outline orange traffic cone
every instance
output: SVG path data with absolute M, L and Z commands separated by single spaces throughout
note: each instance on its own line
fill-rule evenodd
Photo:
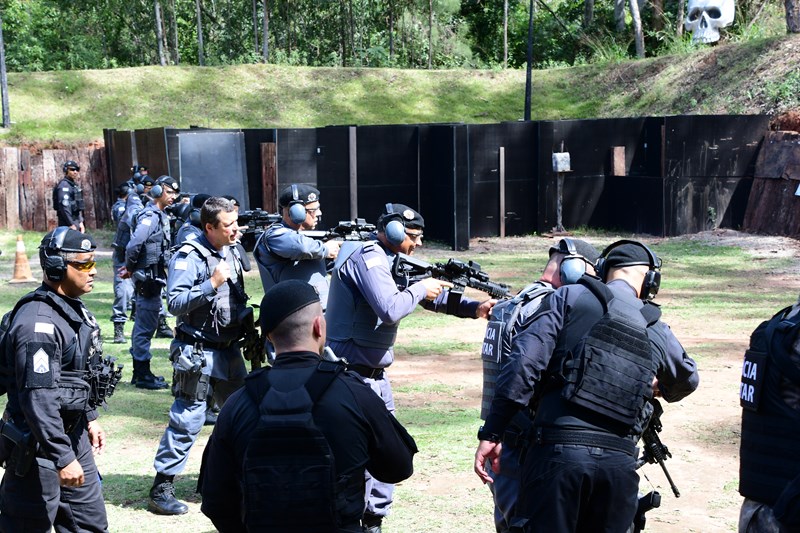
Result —
M 30 266 L 25 250 L 24 243 L 22 239 L 22 235 L 18 235 L 17 239 L 14 272 L 13 277 L 8 283 L 21 283 L 34 282 L 37 281 L 33 278 Z

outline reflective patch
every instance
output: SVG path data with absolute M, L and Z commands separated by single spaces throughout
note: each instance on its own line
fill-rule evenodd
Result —
M 152 224 L 152 220 L 149 218 L 145 218 L 140 222 L 144 225 L 147 226 L 151 226 Z
M 55 334 L 54 333 L 54 324 L 50 323 L 36 322 L 34 328 L 34 333 L 43 333 L 51 335 Z
M 188 266 L 188 261 L 184 260 L 175 260 L 174 270 L 186 270 Z
M 57 352 L 56 344 L 51 342 L 28 342 L 26 348 L 25 379 L 25 388 L 50 388 L 54 386 L 56 381 L 54 374 L 58 372 L 59 367 L 57 358 L 54 356 Z
M 196 239 L 197 239 L 198 235 L 194 234 L 191 234 L 187 236 L 185 240 L 188 241 L 192 241 Z
M 50 369 L 49 362 L 49 356 L 44 350 L 40 348 L 33 356 L 33 372 L 38 374 L 42 374 L 49 373 Z
M 71 191 L 69 190 L 71 189 L 67 187 L 63 187 L 62 190 L 62 191 L 67 192 Z
M 373 257 L 366 260 L 365 264 L 368 270 L 374 267 L 379 266 L 386 263 L 385 262 L 382 257 Z

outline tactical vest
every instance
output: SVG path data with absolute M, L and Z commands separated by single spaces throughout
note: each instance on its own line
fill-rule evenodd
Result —
M 326 437 L 315 424 L 312 414 L 314 408 L 344 367 L 341 363 L 322 361 L 303 385 L 291 390 L 282 390 L 277 380 L 281 372 L 267 370 L 246 380 L 246 389 L 250 397 L 259 407 L 260 419 L 247 444 L 243 462 L 242 492 L 245 496 L 244 522 L 249 531 L 335 533 L 343 526 L 357 525 L 363 509 L 364 478 L 361 474 L 337 477 L 334 457 Z M 348 502 L 357 502 L 356 508 L 348 508 Z
M 188 333 L 196 336 L 206 331 L 215 331 L 221 339 L 234 340 L 240 335 L 240 319 L 245 310 L 248 297 L 245 293 L 238 252 L 232 245 L 227 251 L 233 259 L 228 261 L 236 275 L 236 281 L 229 279 L 217 288 L 216 293 L 211 302 L 206 302 L 188 313 L 179 317 L 179 327 Z M 199 254 L 206 266 L 206 279 L 209 279 L 221 260 L 219 256 L 207 248 L 197 240 L 185 242 L 178 252 L 188 255 L 194 250 Z
M 634 428 L 645 404 L 652 396 L 652 383 L 654 375 L 651 347 L 646 331 L 648 323 L 642 314 L 642 305 L 636 306 L 614 295 L 603 283 L 585 276 L 578 282 L 587 286 L 603 305 L 604 314 L 590 329 L 585 337 L 567 353 L 561 368 L 562 383 L 561 398 L 601 415 L 630 429 Z
M 57 206 L 59 203 L 59 191 L 66 185 L 69 189 L 69 199 L 67 203 L 62 202 L 63 206 L 68 208 L 73 217 L 78 216 L 80 212 L 85 210 L 85 204 L 83 196 L 82 188 L 73 181 L 65 177 L 58 183 L 57 187 L 53 189 L 52 196 L 53 206 Z
M 554 289 L 549 283 L 537 282 L 528 286 L 518 293 L 514 298 L 498 302 L 492 309 L 486 330 L 481 350 L 481 357 L 483 365 L 483 389 L 481 409 L 481 419 L 485 420 L 488 415 L 494 395 L 498 375 L 502 366 L 511 352 L 511 343 L 519 328 L 539 307 L 544 297 L 552 293 Z
M 358 299 L 341 278 L 341 268 L 348 259 L 358 252 L 362 255 L 380 246 L 375 242 L 345 241 L 339 251 L 332 274 L 327 308 L 325 316 L 328 326 L 328 340 L 344 342 L 351 339 L 359 346 L 389 350 L 394 344 L 400 323 L 385 323 L 379 319 L 367 301 L 359 295 Z M 387 258 L 387 267 L 391 266 L 391 259 Z
M 783 396 L 788 391 L 796 397 L 800 392 L 800 368 L 789 356 L 794 353 L 794 345 L 800 325 L 800 313 L 787 317 L 792 308 L 787 307 L 757 327 L 751 335 L 749 349 L 745 352 L 740 391 L 740 403 L 743 408 L 742 413 L 740 456 L 740 478 L 739 491 L 742 496 L 773 506 L 789 482 L 800 474 L 800 456 L 797 452 L 800 441 L 800 410 L 787 404 Z
M 137 225 L 141 224 L 145 217 L 150 217 L 158 227 L 152 230 L 144 242 L 136 263 L 136 270 L 145 270 L 150 269 L 155 266 L 163 267 L 168 263 L 169 259 L 170 240 L 169 221 L 168 216 L 156 207 L 148 207 L 138 212 L 132 219 L 134 223 L 131 228 L 131 233 L 135 233 Z M 154 218 L 149 214 L 156 213 Z

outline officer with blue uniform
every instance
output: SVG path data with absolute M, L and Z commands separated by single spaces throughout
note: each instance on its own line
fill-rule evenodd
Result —
M 193 195 L 190 201 L 190 208 L 184 221 L 179 228 L 176 235 L 175 245 L 180 246 L 188 241 L 196 239 L 202 235 L 203 231 L 200 224 L 200 210 L 205 201 L 211 196 L 201 193 Z
M 426 278 L 405 287 L 405 280 L 396 280 L 391 273 L 391 264 L 397 253 L 412 254 L 422 243 L 423 217 L 416 211 L 402 204 L 387 204 L 376 225 L 378 230 L 373 240 L 365 242 L 348 241 L 339 253 L 333 269 L 327 309 L 325 315 L 328 326 L 328 344 L 338 356 L 349 360 L 349 370 L 357 372 L 383 400 L 390 413 L 395 411 L 391 387 L 386 371 L 394 359 L 393 347 L 401 319 L 412 313 L 418 304 L 438 312 L 446 312 L 450 283 L 432 278 Z M 380 532 L 382 520 L 388 513 L 392 500 L 394 486 L 368 477 L 367 482 L 368 501 L 363 521 L 365 532 Z M 496 300 L 487 300 L 481 303 L 462 297 L 457 310 L 457 316 L 474 318 L 487 317 Z
M 322 214 L 319 190 L 309 185 L 303 184 L 292 184 L 281 191 L 279 198 L 282 220 L 268 227 L 259 238 L 254 253 L 265 292 L 280 281 L 295 279 L 307 282 L 316 288 L 320 296 L 323 308 L 326 309 L 329 285 L 327 275 L 326 260 L 337 258 L 340 244 L 336 241 L 322 242 L 303 235 L 301 230 L 314 230 Z
M 114 296 L 111 319 L 114 326 L 114 332 L 113 343 L 118 344 L 125 343 L 124 326 L 127 320 L 127 311 L 133 296 L 134 288 L 131 280 L 122 278 L 119 271 L 125 264 L 125 249 L 130 238 L 130 226 L 127 220 L 123 223 L 127 209 L 127 200 L 129 196 L 137 196 L 130 193 L 130 188 L 126 182 L 117 187 L 117 201 L 112 205 L 111 212 L 112 218 L 117 228 L 114 243 L 112 243 L 112 258 L 114 274 L 113 282 Z
M 130 350 L 133 360 L 133 370 L 132 383 L 138 388 L 154 390 L 166 388 L 167 384 L 163 377 L 153 375 L 150 366 L 152 355 L 150 351 L 151 341 L 159 325 L 159 317 L 162 307 L 161 291 L 166 284 L 166 268 L 171 242 L 169 218 L 165 211 L 180 191 L 176 180 L 169 176 L 161 176 L 151 192 L 154 200 L 136 215 L 136 221 L 130 241 L 126 248 L 125 266 L 121 274 L 133 278 L 136 292 L 136 318 L 132 335 L 132 342 Z
M 628 531 L 637 510 L 639 477 L 636 472 L 636 445 L 646 420 L 649 396 L 661 396 L 669 402 L 679 401 L 697 388 L 699 380 L 696 365 L 662 321 L 657 307 L 649 302 L 659 289 L 661 260 L 646 246 L 636 241 L 619 241 L 606 248 L 597 264 L 606 284 L 585 275 L 578 284 L 562 286 L 547 299 L 528 326 L 517 335 L 508 363 L 501 369 L 490 412 L 478 434 L 480 442 L 473 467 L 484 483 L 493 481 L 485 469 L 488 460 L 495 472 L 501 467 L 502 435 L 515 414 L 526 407 L 535 410 L 532 435 L 521 476 L 521 490 L 517 513 L 523 531 L 561 532 Z M 606 306 L 620 318 L 606 323 L 604 349 L 592 336 L 593 364 L 584 366 L 584 374 L 576 373 L 589 334 L 596 335 L 593 326 L 602 319 L 607 321 Z M 587 394 L 596 400 L 587 403 Z M 596 294 L 603 294 L 607 304 Z
M 238 343 L 241 336 L 241 318 L 246 309 L 246 297 L 241 262 L 235 247 L 238 230 L 238 215 L 232 203 L 224 198 L 213 197 L 205 202 L 201 210 L 201 223 L 204 228 L 204 235 L 183 245 L 170 261 L 168 280 L 168 305 L 170 312 L 177 316 L 176 336 L 170 348 L 174 371 L 174 402 L 170 411 L 169 424 L 160 442 L 153 465 L 157 473 L 150 494 L 148 509 L 155 514 L 174 515 L 187 513 L 188 507 L 174 497 L 174 476 L 183 471 L 190 451 L 206 419 L 207 399 L 211 394 L 221 407 L 228 397 L 243 385 L 247 373 Z
M 565 238 L 550 248 L 548 261 L 540 279 L 521 290 L 514 298 L 500 302 L 492 308 L 482 346 L 483 380 L 481 419 L 486 420 L 492 403 L 498 375 L 502 367 L 508 360 L 517 334 L 526 327 L 547 296 L 561 286 L 574 283 L 585 273 L 595 274 L 594 265 L 600 254 L 590 243 L 579 239 Z M 500 533 L 508 533 L 515 516 L 520 487 L 521 456 L 526 444 L 524 440 L 530 431 L 533 421 L 528 411 L 520 411 L 514 417 L 502 437 L 502 449 L 499 472 L 488 471 L 494 481 L 489 485 L 495 504 L 494 514 L 496 531 Z
M 72 228 L 81 232 L 85 232 L 84 220 L 84 201 L 82 188 L 76 182 L 81 167 L 74 160 L 68 160 L 62 166 L 64 176 L 59 182 L 53 190 L 53 206 L 56 211 L 58 226 L 67 226 Z

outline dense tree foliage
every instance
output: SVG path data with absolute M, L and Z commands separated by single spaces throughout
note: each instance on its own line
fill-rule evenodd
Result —
M 0 0 L 0 14 L 4 23 L 7 66 L 12 71 L 103 68 L 160 64 L 218 65 L 235 63 L 264 62 L 297 65 L 420 68 L 499 67 L 504 64 L 504 27 L 508 44 L 507 66 L 516 68 L 525 66 L 528 19 L 528 0 L 80 0 Z M 534 20 L 534 64 L 538 67 L 569 65 L 611 56 L 632 57 L 636 54 L 630 15 L 623 19 L 625 0 L 536 0 Z M 679 38 L 681 0 L 639 0 L 646 52 L 650 56 Z M 776 4 L 781 0 L 740 0 L 743 6 Z

